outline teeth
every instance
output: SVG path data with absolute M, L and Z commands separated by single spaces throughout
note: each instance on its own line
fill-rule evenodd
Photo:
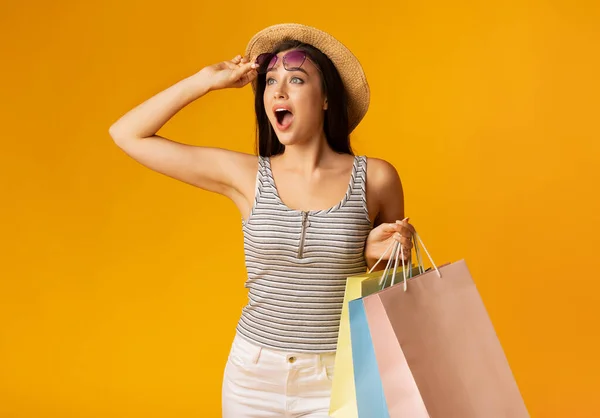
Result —
M 288 111 L 287 109 L 276 109 L 275 112 L 279 112 Z

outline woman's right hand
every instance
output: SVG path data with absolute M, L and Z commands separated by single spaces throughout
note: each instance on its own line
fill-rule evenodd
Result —
M 238 55 L 233 59 L 229 61 L 224 61 L 204 68 L 198 73 L 209 80 L 210 90 L 215 90 L 229 88 L 240 88 L 252 82 L 257 77 L 256 67 L 254 63 L 250 63 L 246 58 Z

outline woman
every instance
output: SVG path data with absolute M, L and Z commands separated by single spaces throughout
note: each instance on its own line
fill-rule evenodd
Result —
M 241 315 L 225 371 L 223 383 L 223 417 L 328 416 L 332 373 L 345 280 L 350 275 L 363 273 L 380 259 L 393 240 L 401 242 L 405 254 L 410 254 L 412 226 L 404 218 L 403 194 L 400 179 L 394 167 L 383 160 L 353 155 L 348 136 L 366 114 L 369 102 L 369 88 L 359 62 L 349 50 L 327 33 L 303 25 L 283 24 L 266 28 L 255 35 L 248 45 L 245 56 L 206 67 L 156 95 L 127 113 L 110 128 L 110 134 L 118 146 L 134 159 L 151 169 L 208 191 L 219 193 L 231 199 L 241 211 L 250 300 Z M 185 145 L 156 135 L 157 131 L 183 107 L 212 91 L 253 85 L 258 129 L 258 156 L 223 149 Z

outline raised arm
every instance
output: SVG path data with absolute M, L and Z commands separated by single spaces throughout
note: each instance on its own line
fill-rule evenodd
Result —
M 156 135 L 157 131 L 184 107 L 208 93 L 215 90 L 234 87 L 240 88 L 251 82 L 256 75 L 253 66 L 238 57 L 232 60 L 206 67 L 195 74 L 180 81 L 142 103 L 125 114 L 110 127 L 109 132 L 115 143 L 128 155 L 141 164 L 155 171 L 206 190 L 222 194 L 236 201 L 248 188 L 248 184 L 254 182 L 254 175 L 257 163 L 255 156 L 223 149 L 184 144 Z

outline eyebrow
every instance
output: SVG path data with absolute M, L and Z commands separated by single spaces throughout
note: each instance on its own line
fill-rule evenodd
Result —
M 292 71 L 289 72 L 293 72 L 298 71 L 302 72 L 308 76 L 310 75 L 304 70 L 304 69 L 300 67 Z M 267 73 L 278 70 L 275 67 L 268 70 Z M 288 71 L 287 69 L 286 71 Z

